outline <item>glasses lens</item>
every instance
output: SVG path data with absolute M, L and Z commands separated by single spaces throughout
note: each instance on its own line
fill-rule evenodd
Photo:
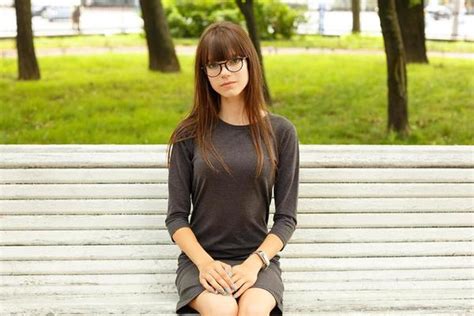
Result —
M 213 77 L 219 75 L 221 67 L 219 64 L 215 63 L 211 63 L 211 64 L 206 65 L 206 71 L 207 75 Z
M 234 58 L 227 61 L 226 65 L 229 70 L 230 71 L 234 72 L 239 71 L 242 67 L 243 63 L 241 58 Z

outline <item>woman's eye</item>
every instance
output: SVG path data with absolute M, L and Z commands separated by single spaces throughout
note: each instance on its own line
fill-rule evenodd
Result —
M 231 65 L 232 64 L 236 64 L 240 61 L 239 60 L 238 58 L 234 58 L 229 61 Z
M 209 64 L 206 66 L 210 69 L 214 69 L 217 68 L 217 64 Z

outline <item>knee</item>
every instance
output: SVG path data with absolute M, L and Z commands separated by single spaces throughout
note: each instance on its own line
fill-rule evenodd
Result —
M 256 302 L 245 301 L 241 301 L 241 302 L 238 306 L 238 316 L 268 316 L 269 314 L 268 309 L 260 305 Z
M 204 315 L 215 316 L 237 316 L 238 312 L 238 306 L 236 301 L 234 300 L 216 300 L 208 303 L 203 312 Z

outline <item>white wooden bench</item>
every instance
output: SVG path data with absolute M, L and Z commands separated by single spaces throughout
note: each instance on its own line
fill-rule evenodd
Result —
M 281 254 L 281 264 L 285 286 L 285 315 L 376 314 L 390 315 L 431 313 L 474 314 L 474 228 L 474 146 L 434 146 L 300 145 L 301 161 L 298 226 L 289 244 Z M 1 278 L 0 315 L 11 313 L 53 315 L 64 313 L 103 314 L 107 313 L 173 315 L 177 297 L 174 284 L 178 247 L 172 244 L 164 224 L 167 207 L 167 170 L 165 164 L 165 145 L 1 145 L 0 150 L 0 233 Z

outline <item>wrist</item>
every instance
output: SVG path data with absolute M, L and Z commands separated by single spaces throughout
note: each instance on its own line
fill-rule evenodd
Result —
M 215 260 L 211 257 L 208 258 L 203 260 L 201 260 L 196 263 L 196 267 L 200 270 L 200 267 L 213 261 Z
M 260 270 L 262 269 L 264 265 L 260 258 L 257 254 L 253 253 L 246 259 L 244 263 L 254 268 L 255 269 Z

